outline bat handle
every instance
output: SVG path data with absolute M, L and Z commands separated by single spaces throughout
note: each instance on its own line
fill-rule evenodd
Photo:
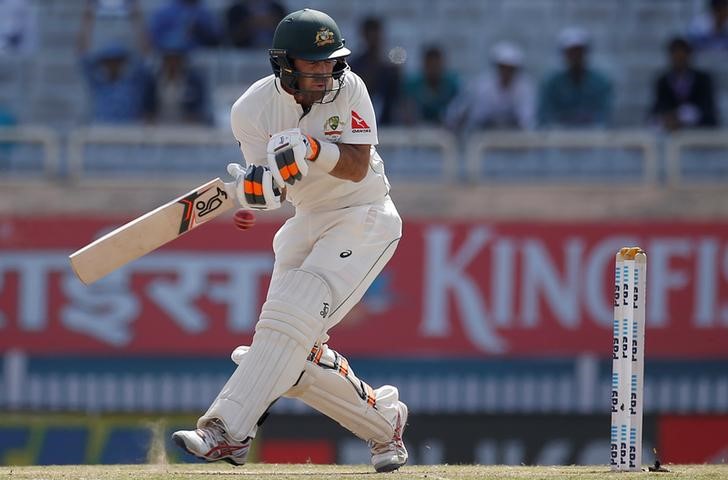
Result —
M 229 163 L 227 166 L 227 170 L 228 174 L 235 178 L 240 177 L 238 176 L 244 175 L 246 170 L 239 164 L 237 163 Z
M 234 181 L 232 182 L 224 182 L 224 187 L 225 191 L 231 199 L 232 198 L 236 198 L 236 194 L 235 190 L 236 186 L 236 182 Z

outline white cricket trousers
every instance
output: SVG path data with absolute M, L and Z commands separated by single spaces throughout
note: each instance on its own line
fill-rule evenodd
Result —
M 285 273 L 293 269 L 301 269 L 318 275 L 329 285 L 332 297 L 331 311 L 327 315 L 326 331 L 338 323 L 361 298 L 392 256 L 402 233 L 402 221 L 390 197 L 386 196 L 377 203 L 324 212 L 298 213 L 287 221 L 276 234 L 273 243 L 275 262 L 269 292 L 274 290 L 274 283 Z
M 306 359 L 314 344 L 323 345 L 328 339 L 327 331 L 339 322 L 360 299 L 394 253 L 401 234 L 401 219 L 389 196 L 376 203 L 323 212 L 299 212 L 285 223 L 275 236 L 273 243 L 275 262 L 267 297 L 249 350 L 206 413 L 198 421 L 198 427 L 213 419 L 220 419 L 231 438 L 239 440 L 255 435 L 256 423 L 270 403 L 287 392 L 296 395 L 365 439 L 389 440 L 398 410 L 398 390 L 387 385 L 375 391 L 371 403 L 367 401 L 368 392 L 358 392 L 347 374 L 349 367 L 338 365 L 333 377 L 315 370 L 298 391 L 290 391 L 306 368 Z M 317 398 L 330 396 L 333 400 L 328 403 Z

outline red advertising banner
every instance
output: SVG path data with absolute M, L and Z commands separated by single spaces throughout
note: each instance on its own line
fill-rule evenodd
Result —
M 664 461 L 679 464 L 702 463 L 725 463 L 728 453 L 728 416 L 712 415 L 668 415 L 660 417 L 658 421 L 658 441 L 660 458 Z
M 349 355 L 469 357 L 571 355 L 585 353 L 607 357 L 611 351 L 612 295 L 615 251 L 625 245 L 641 245 L 648 253 L 647 322 L 647 357 L 728 358 L 728 223 L 632 223 L 444 222 L 405 221 L 404 236 L 394 257 L 360 304 L 331 332 L 331 345 Z M 67 254 L 128 219 L 70 218 L 0 218 L 0 353 L 16 347 L 31 353 L 178 354 L 192 355 L 225 354 L 236 345 L 249 342 L 265 293 L 273 261 L 271 242 L 278 224 L 260 222 L 253 230 L 238 232 L 226 218 L 204 226 L 89 287 L 79 282 L 69 268 Z

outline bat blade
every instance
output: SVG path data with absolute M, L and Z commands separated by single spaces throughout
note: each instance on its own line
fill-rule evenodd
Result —
M 116 229 L 75 252 L 69 256 L 71 265 L 78 278 L 85 284 L 89 285 L 128 263 L 143 256 L 202 224 L 218 216 L 233 207 L 233 184 L 224 182 L 219 178 L 215 178 L 180 197 Z

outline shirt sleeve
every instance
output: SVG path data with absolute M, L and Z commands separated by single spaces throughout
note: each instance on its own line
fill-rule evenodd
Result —
M 344 127 L 340 141 L 340 143 L 353 144 L 377 145 L 378 141 L 376 121 L 373 105 L 363 81 L 355 73 L 347 72 L 347 83 L 344 87 L 348 90 L 349 106 L 349 120 Z
M 248 106 L 244 98 L 237 101 L 233 106 L 231 112 L 231 126 L 233 133 L 240 147 L 246 166 L 251 164 L 260 165 L 267 165 L 267 145 L 269 138 L 265 131 L 261 127 L 260 120 L 261 112 L 254 113 Z

